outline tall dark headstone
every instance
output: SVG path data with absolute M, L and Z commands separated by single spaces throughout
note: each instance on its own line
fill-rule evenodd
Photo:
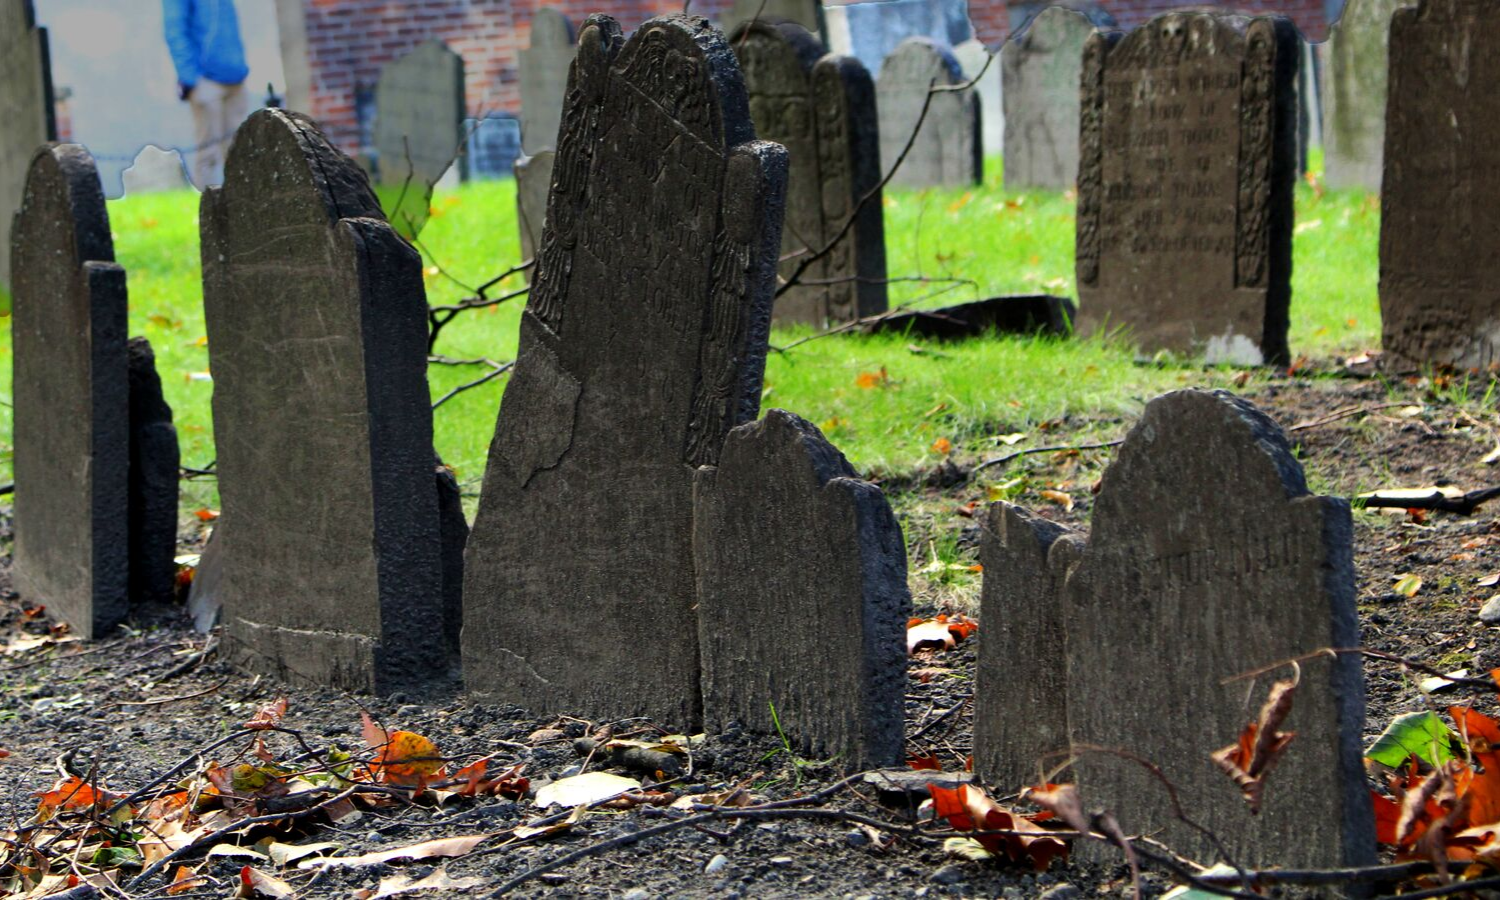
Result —
M 1084 47 L 1076 251 L 1076 268 L 1082 331 L 1123 328 L 1147 350 L 1167 349 L 1206 356 L 1211 361 L 1251 364 L 1286 360 L 1296 156 L 1296 81 L 1301 41 L 1290 21 L 1282 17 L 1243 18 L 1201 13 L 1168 13 L 1125 35 L 1095 33 Z
M 825 53 L 822 44 L 799 24 L 748 23 L 728 36 L 743 73 L 757 135 L 783 144 L 788 149 L 790 168 L 780 274 L 788 280 L 800 269 L 799 283 L 777 297 L 774 316 L 778 322 L 805 322 L 819 326 L 878 314 L 888 309 L 878 128 L 873 81 L 855 58 Z M 801 258 L 824 250 L 857 212 L 857 216 L 840 241 L 809 266 Z
M 1224 679 L 1325 648 L 1359 645 L 1350 513 L 1345 500 L 1309 494 L 1300 465 L 1280 428 L 1252 405 L 1225 392 L 1179 391 L 1152 400 L 1103 478 L 1087 543 L 1010 509 L 991 518 L 1003 531 L 988 538 L 982 620 L 997 624 L 982 641 L 974 759 L 980 777 L 1036 778 L 1036 753 L 1073 750 L 1075 778 L 1087 807 L 1112 810 L 1127 834 L 1151 833 L 1193 859 L 1214 861 L 1220 852 L 1211 839 L 1177 819 L 1163 783 L 1137 761 L 1088 748 L 1116 748 L 1154 764 L 1175 787 L 1181 805 L 1244 866 L 1329 867 L 1363 865 L 1375 860 L 1374 823 L 1361 760 L 1365 705 L 1360 659 L 1349 654 L 1303 661 L 1290 716 L 1279 729 L 1296 734 L 1265 783 L 1258 814 L 1252 814 L 1237 785 L 1211 758 L 1255 719 L 1273 678 L 1292 678 L 1289 667 L 1254 683 Z M 1047 658 L 1064 661 L 1067 740 L 1059 740 L 1055 710 L 1038 713 L 1035 701 L 1058 687 L 1055 671 L 1025 664 Z
M 1500 31 L 1500 8 L 1478 0 L 1427 1 L 1395 12 L 1391 22 L 1388 97 L 1381 204 L 1380 291 L 1383 344 L 1389 354 L 1409 364 L 1433 364 L 1482 369 L 1500 360 L 1500 255 L 1496 255 L 1494 237 L 1500 233 L 1500 129 L 1500 55 L 1484 50 Z
M 698 575 L 698 619 L 706 728 L 716 732 L 735 722 L 769 735 L 780 730 L 803 751 L 819 757 L 837 756 L 849 769 L 895 765 L 902 761 L 906 658 L 904 637 L 912 607 L 906 579 L 906 551 L 901 529 L 880 489 L 858 477 L 843 455 L 811 424 L 790 413 L 774 408 L 761 420 L 731 430 L 717 466 L 699 469 L 695 491 L 695 551 Z
M 221 504 L 228 527 L 214 539 L 221 544 L 225 641 L 239 659 L 260 670 L 355 689 L 384 691 L 430 685 L 450 678 L 451 654 L 447 651 L 439 500 L 435 484 L 430 399 L 426 377 L 427 313 L 419 255 L 386 221 L 363 173 L 300 115 L 260 109 L 241 127 L 228 156 L 225 185 L 205 192 L 200 213 L 206 320 L 215 386 L 213 406 Z
M 1332 188 L 1359 188 L 1377 192 L 1381 186 L 1387 98 L 1388 50 L 1391 17 L 1407 0 L 1346 0 L 1339 21 L 1330 27 L 1328 40 L 1323 47 L 1323 132 L 1325 156 L 1325 183 Z
M 576 51 L 574 30 L 571 22 L 563 13 L 549 7 L 537 9 L 532 19 L 529 48 L 519 51 L 518 71 L 521 97 L 521 135 L 523 152 L 530 156 L 555 148 L 560 120 L 565 100 L 569 70 Z
M 9 250 L 13 277 L 14 510 L 15 530 L 14 574 L 17 589 L 27 604 L 43 605 L 85 639 L 102 636 L 126 617 L 129 605 L 129 543 L 130 407 L 127 348 L 127 299 L 125 271 L 116 264 L 104 196 L 92 158 L 81 146 L 66 144 L 33 149 Z
M 162 602 L 174 599 L 176 587 L 176 543 L 178 516 L 180 451 L 172 410 L 165 400 L 150 343 L 141 336 L 128 341 L 129 425 L 129 576 L 131 600 Z
M 1007 190 L 1043 189 L 1060 190 L 1072 188 L 1077 178 L 1079 151 L 1079 84 L 1084 44 L 1097 28 L 1085 13 L 1062 7 L 1050 7 L 1031 20 L 1023 32 L 1010 38 L 1001 51 L 1000 68 L 1005 89 L 1004 184 Z
M 50 65 L 46 29 L 36 27 L 32 0 L 0 0 L 0 122 L 5 123 L 0 129 L 0 295 L 11 286 L 9 250 L 9 237 L 13 216 L 20 207 L 30 161 L 38 146 L 56 138 Z
M 895 165 L 910 142 L 911 148 L 888 184 L 910 188 L 972 186 L 982 180 L 982 140 L 978 99 L 972 90 L 936 92 L 923 119 L 922 111 L 931 87 L 959 85 L 966 83 L 960 67 L 950 49 L 928 38 L 915 37 L 904 40 L 881 66 L 877 82 L 877 103 L 879 116 L 880 158 L 887 171 Z M 914 142 L 912 136 L 920 120 L 922 124 Z
M 776 144 L 755 141 L 741 75 L 724 37 L 700 17 L 651 18 L 626 42 L 613 19 L 594 15 L 583 26 L 565 108 L 542 244 L 522 325 L 516 366 L 506 389 L 466 558 L 463 644 L 466 685 L 480 695 L 544 710 L 607 716 L 651 715 L 663 722 L 690 724 L 700 716 L 692 547 L 692 485 L 695 468 L 716 463 L 726 433 L 757 414 L 767 342 L 786 175 L 786 152 Z
M 376 112 L 373 140 L 379 159 L 379 198 L 389 220 L 403 236 L 417 235 L 426 223 L 433 187 L 452 165 L 458 165 L 462 178 L 465 158 L 459 151 L 465 139 L 462 126 L 465 116 L 465 79 L 463 58 L 438 40 L 423 43 L 381 71 L 376 90 Z

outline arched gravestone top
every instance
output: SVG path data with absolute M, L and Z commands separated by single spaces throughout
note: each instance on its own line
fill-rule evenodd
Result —
M 1381 200 L 1380 291 L 1383 345 L 1388 353 L 1408 364 L 1434 364 L 1481 369 L 1500 361 L 1500 254 L 1495 251 L 1500 229 L 1500 171 L 1494 163 L 1500 140 L 1500 55 L 1487 50 L 1500 35 L 1500 5 L 1478 0 L 1427 1 L 1395 12 L 1390 28 L 1388 97 Z
M 1059 6 L 1047 8 L 1028 22 L 1024 30 L 1006 41 L 999 63 L 1003 74 L 1005 114 L 1004 183 L 1008 189 L 1040 188 L 1059 190 L 1075 186 L 1079 155 L 1079 86 L 1084 45 L 1097 26 L 1083 13 Z
M 1197 13 L 1167 13 L 1126 34 L 1096 33 L 1085 44 L 1081 95 L 1076 262 L 1081 331 L 1123 328 L 1147 350 L 1167 349 L 1245 365 L 1286 360 L 1290 294 L 1293 187 L 1297 178 L 1296 82 L 1300 40 L 1290 20 L 1280 17 L 1245 18 Z
M 1325 152 L 1325 180 L 1329 187 L 1380 190 L 1387 92 L 1389 34 L 1392 15 L 1411 0 L 1346 0 L 1339 20 L 1330 27 L 1322 65 L 1323 133 Z
M 745 24 L 755 22 L 776 24 L 783 22 L 790 22 L 799 25 L 821 39 L 827 32 L 824 10 L 820 0 L 735 0 L 723 16 L 722 27 L 724 34 L 730 34 Z
M 576 39 L 571 21 L 562 13 L 548 6 L 537 10 L 531 21 L 530 47 L 519 51 L 519 73 L 521 96 L 521 128 L 523 151 L 530 156 L 555 147 L 571 64 L 576 52 Z
M 786 175 L 786 151 L 755 139 L 740 71 L 723 36 L 700 17 L 668 16 L 650 19 L 626 41 L 614 19 L 594 15 L 582 27 L 559 136 L 547 213 L 513 375 L 505 390 L 466 560 L 463 646 L 466 687 L 478 694 L 536 709 L 612 717 L 650 714 L 662 722 L 693 724 L 700 716 L 692 550 L 692 484 L 695 467 L 715 462 L 728 429 L 756 417 L 762 384 Z M 588 628 L 557 628 L 559 608 Z
M 27 603 L 42 604 L 86 639 L 103 636 L 128 613 L 128 546 L 129 404 L 125 270 L 116 265 L 104 197 L 92 157 L 79 145 L 52 145 L 32 152 L 10 247 L 13 275 L 15 541 L 14 568 L 18 591 Z
M 215 383 L 213 406 L 220 492 L 225 522 L 221 586 L 227 644 L 241 660 L 262 671 L 355 689 L 384 691 L 425 687 L 449 679 L 450 650 L 444 643 L 443 577 L 426 363 L 427 326 L 420 257 L 384 220 L 364 174 L 303 116 L 264 108 L 241 125 L 227 159 L 225 185 L 203 193 L 201 216 L 206 321 Z
M 376 112 L 373 141 L 379 155 L 379 198 L 389 221 L 403 235 L 411 237 L 419 233 L 426 222 L 433 187 L 452 165 L 458 165 L 463 178 L 466 158 L 458 152 L 464 137 L 462 127 L 466 109 L 464 59 L 440 41 L 429 39 L 383 69 L 376 86 Z
M 785 282 L 796 276 L 801 283 L 781 290 L 774 307 L 777 322 L 804 322 L 819 326 L 883 313 L 887 308 L 886 275 L 878 131 L 873 82 L 861 63 L 852 57 L 826 53 L 822 43 L 799 24 L 758 21 L 744 24 L 727 36 L 742 69 L 757 135 L 784 145 L 788 149 L 790 170 L 780 272 Z M 827 253 L 809 265 L 802 258 L 827 246 L 859 209 L 853 226 Z M 861 208 L 858 201 L 874 192 Z
M 974 185 L 982 179 L 982 157 L 978 99 L 972 91 L 950 91 L 935 93 L 915 142 L 889 184 L 912 188 Z M 921 36 L 906 39 L 883 61 L 877 81 L 881 160 L 887 169 L 895 165 L 911 138 L 932 85 L 954 85 L 966 82 L 961 69 L 950 48 Z
M 5 123 L 0 129 L 0 297 L 10 285 L 9 237 L 13 216 L 20 206 L 29 164 L 38 146 L 56 137 L 47 35 L 45 29 L 37 28 L 31 0 L 0 0 L 0 123 Z

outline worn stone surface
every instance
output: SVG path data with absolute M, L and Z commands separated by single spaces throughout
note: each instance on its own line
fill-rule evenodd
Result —
M 1500 7 L 1471 0 L 1437 3 L 1429 1 L 1397 11 L 1391 23 L 1389 84 L 1381 206 L 1380 287 L 1383 346 L 1398 362 L 1484 368 L 1500 360 L 1500 255 L 1495 254 L 1493 238 L 1500 230 L 1500 170 L 1496 166 L 1500 55 L 1475 51 L 1500 33 Z
M 176 550 L 180 452 L 172 411 L 164 398 L 150 343 L 143 336 L 128 340 L 129 436 L 129 578 L 131 601 L 166 602 L 175 598 Z
M 934 95 L 919 134 L 889 184 L 909 188 L 969 186 L 979 183 L 982 177 L 982 154 L 979 104 L 973 90 L 940 92 Z M 879 119 L 880 157 L 886 170 L 895 166 L 915 130 L 931 85 L 951 85 L 964 83 L 962 71 L 949 48 L 927 38 L 915 37 L 903 41 L 881 66 L 877 82 L 877 102 Z
M 128 613 L 130 420 L 127 348 L 127 295 L 124 269 L 116 265 L 105 201 L 93 160 L 81 146 L 67 144 L 34 149 L 10 245 L 13 279 L 12 343 L 13 348 L 15 583 L 24 603 L 44 606 L 86 640 L 107 634 Z
M 856 58 L 825 53 L 822 44 L 800 24 L 747 23 L 727 36 L 741 66 L 757 136 L 783 144 L 788 150 L 790 170 L 779 274 L 788 281 L 800 270 L 799 283 L 777 296 L 773 313 L 777 322 L 803 322 L 821 326 L 880 313 L 887 309 L 886 266 L 878 125 L 873 81 Z M 840 241 L 810 266 L 799 258 L 821 250 L 834 240 L 858 208 L 858 218 Z M 873 191 L 874 195 L 861 207 L 858 201 Z
M 1200 13 L 1168 13 L 1125 35 L 1097 33 L 1086 42 L 1083 68 L 1076 251 L 1081 331 L 1125 329 L 1143 348 L 1204 355 L 1210 360 L 1250 364 L 1286 360 L 1296 156 L 1296 83 L 1300 39 L 1290 21 L 1282 17 L 1243 18 Z
M 1042 189 L 1059 190 L 1073 188 L 1077 177 L 1079 153 L 1079 86 L 1084 44 L 1097 28 L 1084 13 L 1060 7 L 1050 7 L 1031 20 L 1024 31 L 1006 41 L 999 60 L 1005 89 L 1004 184 L 1008 190 Z
M 149 144 L 138 153 L 133 164 L 122 172 L 123 191 L 127 197 L 146 193 L 190 189 L 192 185 L 180 153 L 176 150 L 165 150 Z
M 801 751 L 822 759 L 836 755 L 851 770 L 902 762 L 906 659 L 904 639 L 911 609 L 903 534 L 881 489 L 859 478 L 842 454 L 810 422 L 774 408 L 763 419 L 731 430 L 716 467 L 700 468 L 695 486 L 694 549 L 698 575 L 698 615 L 705 727 L 718 732 L 733 722 L 766 734 L 784 733 Z
M 571 64 L 576 52 L 576 39 L 571 21 L 561 11 L 548 7 L 541 7 L 532 16 L 529 47 L 519 51 L 518 69 L 521 99 L 521 136 L 523 152 L 530 156 L 555 148 Z
M 990 61 L 991 55 L 989 49 L 977 39 L 971 39 L 954 46 L 954 53 L 966 80 L 979 79 L 974 87 L 979 99 L 983 155 L 988 156 L 1003 153 L 1004 121 L 1002 68 L 1000 59 Z
M 869 324 L 865 330 L 871 333 L 894 332 L 950 340 L 978 337 L 991 332 L 1014 334 L 1033 334 L 1042 333 L 1063 336 L 1071 333 L 1076 310 L 1069 298 L 1044 295 L 1015 295 L 997 297 L 935 309 L 917 310 L 889 315 Z
M 222 611 L 222 599 L 221 588 L 223 580 L 224 560 L 222 551 L 225 523 L 221 514 L 203 547 L 187 597 L 187 610 L 196 631 L 207 635 L 220 623 Z
M 213 404 L 220 496 L 226 527 L 222 534 L 225 641 L 240 660 L 260 670 L 356 689 L 385 691 L 434 684 L 448 679 L 450 659 L 443 642 L 443 571 L 426 365 L 427 326 L 420 257 L 384 220 L 362 171 L 331 147 L 307 118 L 266 108 L 242 125 L 228 157 L 225 186 L 205 192 L 200 213 L 207 331 L 215 386 Z
M 826 26 L 823 5 L 819 0 L 735 0 L 722 17 L 721 29 L 727 35 L 750 23 L 760 23 L 775 24 L 787 22 L 800 26 L 821 40 L 826 31 Z
M 460 487 L 453 470 L 437 458 L 435 462 L 436 486 L 441 546 L 442 583 L 444 636 L 451 659 L 459 659 L 462 616 L 463 564 L 469 528 L 463 509 Z
M 517 201 L 517 221 L 520 234 L 522 259 L 533 259 L 540 244 L 551 181 L 555 154 L 553 150 L 545 150 L 535 155 L 518 159 L 514 165 Z M 528 269 L 524 274 L 529 283 L 532 270 Z
M 454 164 L 462 177 L 466 158 L 458 152 L 464 139 L 465 90 L 463 58 L 440 41 L 432 40 L 423 43 L 382 70 L 376 89 L 376 113 L 373 138 L 379 161 L 378 195 L 389 220 L 403 236 L 418 235 L 427 220 L 432 188 Z
M 516 367 L 505 391 L 465 565 L 463 652 L 466 686 L 481 695 L 542 710 L 611 717 L 651 715 L 664 723 L 691 723 L 700 718 L 692 552 L 692 470 L 715 462 L 727 431 L 757 414 L 767 342 L 786 175 L 786 152 L 777 145 L 755 140 L 740 72 L 724 37 L 698 16 L 650 19 L 626 42 L 614 20 L 596 15 L 583 25 L 564 115 L 538 266 L 522 322 Z M 560 611 L 585 627 L 558 628 Z
M 885 59 L 892 54 L 903 41 L 914 36 L 928 37 L 943 45 L 955 48 L 974 37 L 967 0 L 881 0 L 873 2 L 825 5 L 823 10 L 827 24 L 827 44 L 832 51 L 857 57 L 871 73 L 877 73 Z
M 0 130 L 0 293 L 11 287 L 9 239 L 13 216 L 20 207 L 32 154 L 40 145 L 56 137 L 46 29 L 36 28 L 32 0 L 0 0 L 0 121 L 5 124 Z
M 1325 154 L 1325 181 L 1330 188 L 1361 188 L 1374 191 L 1380 190 L 1385 135 L 1388 46 L 1391 16 L 1407 2 L 1403 0 L 1346 0 L 1340 20 L 1330 28 L 1328 41 L 1323 45 L 1323 135 Z

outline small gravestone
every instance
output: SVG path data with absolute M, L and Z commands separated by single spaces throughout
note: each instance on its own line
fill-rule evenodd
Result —
M 162 149 L 149 144 L 139 152 L 131 166 L 124 170 L 121 177 L 125 196 L 134 196 L 144 193 L 184 190 L 192 187 L 180 152 L 173 149 Z
M 1393 13 L 1406 4 L 1405 0 L 1347 0 L 1338 22 L 1332 26 L 1323 49 L 1323 132 L 1325 155 L 1325 183 L 1332 188 L 1360 188 L 1373 191 L 1380 190 L 1385 134 L 1389 32 Z
M 975 87 L 979 100 L 982 137 L 982 150 L 985 157 L 1003 153 L 1004 121 L 1003 85 L 1001 74 L 1002 65 L 999 59 L 992 59 L 989 49 L 977 39 L 971 39 L 954 46 L 954 53 L 966 80 L 977 80 Z
M 517 220 L 520 233 L 521 255 L 523 260 L 533 260 L 540 244 L 551 181 L 555 153 L 550 149 L 534 155 L 517 160 L 514 167 L 517 201 Z M 525 274 L 529 283 L 531 276 L 529 268 Z
M 32 155 L 11 242 L 14 439 L 15 583 L 24 603 L 44 606 L 85 639 L 103 636 L 125 618 L 129 607 L 130 405 L 127 348 L 127 300 L 125 271 L 116 264 L 104 196 L 92 158 L 81 146 L 68 144 L 43 147 Z
M 924 119 L 922 112 L 930 87 L 960 85 L 966 81 L 950 49 L 928 38 L 914 37 L 903 41 L 881 66 L 877 82 L 877 103 L 879 115 L 880 157 L 887 171 L 902 160 L 889 185 L 910 188 L 971 186 L 979 183 L 982 175 L 982 156 L 979 102 L 972 90 L 935 92 Z M 921 120 L 921 128 L 913 141 L 913 133 Z M 910 151 L 902 158 L 910 143 Z
M 150 343 L 141 336 L 128 341 L 129 424 L 130 432 L 129 469 L 129 554 L 130 596 L 135 601 L 163 602 L 173 600 L 176 590 L 175 565 L 178 516 L 180 450 L 172 410 L 165 400 Z
M 1500 58 L 1485 49 L 1500 31 L 1500 7 L 1479 2 L 1425 3 L 1395 12 L 1390 28 L 1390 59 L 1381 202 L 1380 275 L 1379 287 L 1384 349 L 1403 364 L 1485 368 L 1500 360 L 1500 258 L 1493 250 L 1500 231 L 1500 184 L 1493 161 L 1500 115 Z
M 1086 42 L 1083 63 L 1076 252 L 1081 331 L 1123 330 L 1149 352 L 1164 349 L 1206 356 L 1209 361 L 1254 364 L 1287 360 L 1294 187 L 1296 176 L 1296 78 L 1300 39 L 1290 21 L 1282 17 L 1243 18 L 1201 13 L 1168 13 L 1125 35 L 1096 33 Z
M 734 0 L 730 8 L 722 17 L 722 30 L 727 35 L 750 23 L 774 23 L 789 22 L 800 26 L 820 38 L 827 32 L 823 6 L 820 0 Z
M 502 404 L 465 565 L 463 652 L 466 687 L 481 695 L 537 710 L 609 717 L 648 715 L 686 727 L 700 718 L 692 533 L 692 485 L 695 468 L 715 463 L 728 430 L 756 416 L 767 344 L 786 175 L 786 151 L 755 139 L 740 73 L 723 36 L 700 17 L 668 16 L 650 19 L 626 42 L 613 19 L 594 15 L 583 26 L 559 136 L 553 187 L 529 300 L 522 317 L 517 361 Z
M 463 58 L 439 41 L 426 41 L 381 71 L 376 90 L 376 108 L 373 139 L 379 162 L 378 196 L 389 220 L 404 237 L 418 235 L 427 220 L 433 188 L 451 167 L 457 165 L 462 178 L 465 157 L 459 152 L 464 140 L 462 125 L 465 115 L 465 79 Z
M 1102 479 L 1087 544 L 1031 517 L 1003 509 L 993 514 L 986 556 L 984 600 L 975 760 L 980 777 L 1037 778 L 1037 755 L 1059 750 L 1047 762 L 1061 762 L 1072 747 L 1076 781 L 1086 807 L 1111 810 L 1126 834 L 1152 834 L 1194 860 L 1217 862 L 1220 851 L 1206 833 L 1216 834 L 1231 857 L 1244 866 L 1329 867 L 1365 865 L 1375 861 L 1374 822 L 1361 763 L 1365 705 L 1360 659 L 1356 654 L 1310 657 L 1302 663 L 1291 714 L 1279 729 L 1296 734 L 1266 781 L 1258 814 L 1252 814 L 1236 783 L 1212 761 L 1212 753 L 1234 743 L 1265 700 L 1271 680 L 1293 677 L 1289 666 L 1254 682 L 1225 679 L 1326 648 L 1359 646 L 1350 511 L 1345 500 L 1309 494 L 1301 467 L 1280 428 L 1252 405 L 1225 392 L 1180 391 L 1152 400 Z M 1171 782 L 1182 807 L 1206 832 L 1180 822 L 1161 781 Z M 1043 705 L 1049 693 L 1066 708 L 1067 740 L 1058 740 L 1059 710 Z M 1160 780 L 1137 759 L 1160 767 Z M 1133 759 L 1089 748 L 1121 750 Z
M 886 269 L 878 130 L 873 83 L 864 67 L 855 58 L 824 53 L 823 45 L 799 24 L 748 23 L 728 36 L 744 76 L 757 136 L 783 144 L 789 153 L 790 168 L 780 270 L 782 279 L 799 281 L 781 292 L 774 305 L 777 323 L 802 322 L 820 326 L 878 314 L 887 310 Z M 828 250 L 809 265 L 802 258 Z
M 439 501 L 434 480 L 431 408 L 426 377 L 427 317 L 420 256 L 384 220 L 364 174 L 302 116 L 265 108 L 242 124 L 228 157 L 225 185 L 205 191 L 200 213 L 206 320 L 215 386 L 213 406 L 220 495 L 226 529 L 214 537 L 223 556 L 220 586 L 226 642 L 237 658 L 259 670 L 354 689 L 385 691 L 438 684 L 450 677 Z
M 448 651 L 453 659 L 458 659 L 462 626 L 463 554 L 467 542 L 469 527 L 462 505 L 462 493 L 454 471 L 442 462 L 441 458 L 435 458 L 435 467 L 441 548 L 444 635 Z
M 13 216 L 20 206 L 26 182 L 28 166 L 37 147 L 56 137 L 47 35 L 45 29 L 36 27 L 32 0 L 0 0 L 0 122 L 5 123 L 0 129 L 0 298 L 10 286 L 10 233 Z
M 576 51 L 574 29 L 568 18 L 556 9 L 544 7 L 537 10 L 531 21 L 530 47 L 520 51 L 518 68 L 520 85 L 522 150 L 530 156 L 555 148 L 568 80 L 569 70 Z
M 811 423 L 775 408 L 764 419 L 731 430 L 716 467 L 700 468 L 695 488 L 694 545 L 698 574 L 698 625 L 701 650 L 705 727 L 717 733 L 734 721 L 764 734 L 784 733 L 800 751 L 819 757 L 836 756 L 850 769 L 898 764 L 902 759 L 906 659 L 904 638 L 912 606 L 906 582 L 906 552 L 901 530 L 880 488 L 859 479 L 843 455 Z
M 1023 33 L 1010 38 L 1002 49 L 1000 62 L 1003 73 L 1006 130 L 1003 160 L 1006 190 L 1044 189 L 1062 190 L 1074 187 L 1078 169 L 1079 147 L 1079 84 L 1084 44 L 1097 28 L 1084 13 L 1061 7 L 1050 7 L 1030 21 Z

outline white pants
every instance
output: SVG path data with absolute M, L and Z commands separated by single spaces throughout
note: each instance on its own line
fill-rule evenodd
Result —
M 244 85 L 227 85 L 201 78 L 191 93 L 190 100 L 194 121 L 196 148 L 192 165 L 193 179 L 199 189 L 222 183 L 224 175 L 224 164 L 229 144 L 237 128 L 249 114 L 249 100 Z

